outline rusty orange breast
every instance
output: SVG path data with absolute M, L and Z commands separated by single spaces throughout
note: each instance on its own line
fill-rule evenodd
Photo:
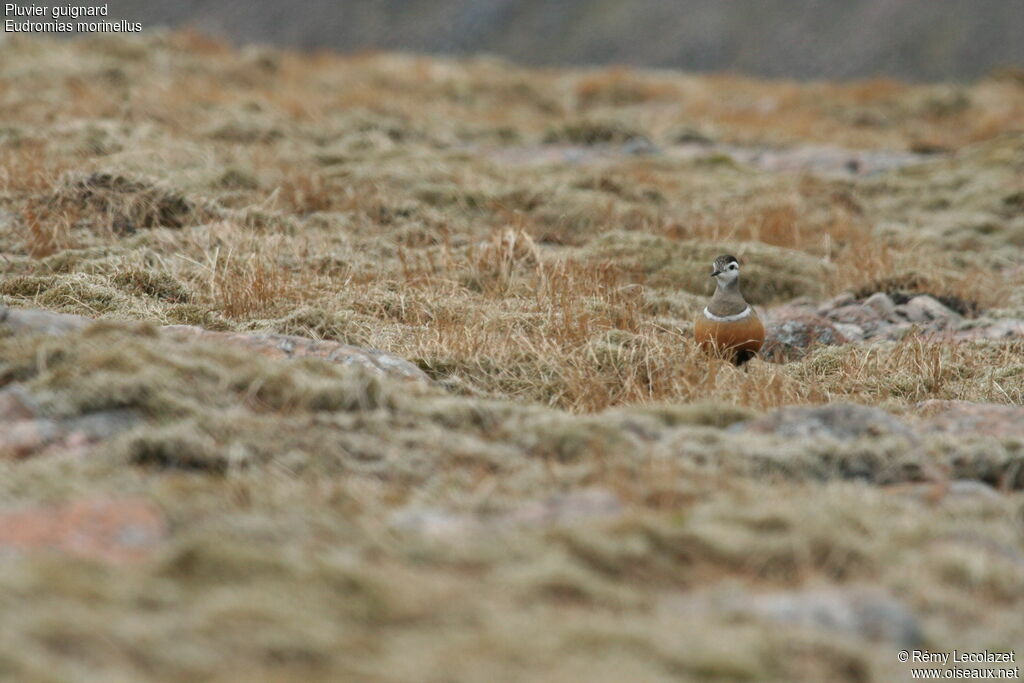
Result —
M 750 351 L 755 353 L 761 349 L 765 336 L 765 328 L 752 308 L 750 315 L 743 319 L 736 321 L 717 321 L 708 319 L 703 312 L 699 313 L 695 325 L 695 339 L 702 348 L 711 347 L 720 351 Z

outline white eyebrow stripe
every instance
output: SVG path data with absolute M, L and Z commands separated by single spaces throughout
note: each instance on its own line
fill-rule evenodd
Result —
M 749 304 L 742 312 L 734 315 L 724 316 L 718 316 L 711 313 L 707 307 L 705 307 L 703 312 L 706 318 L 712 321 L 719 322 L 733 322 L 741 320 L 746 317 L 752 312 Z

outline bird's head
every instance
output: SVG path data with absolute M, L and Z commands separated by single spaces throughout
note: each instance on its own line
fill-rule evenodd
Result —
M 739 274 L 739 262 L 737 258 L 731 255 L 720 255 L 713 262 L 713 267 L 711 275 L 715 279 L 719 286 L 725 286 L 733 284 L 738 280 Z

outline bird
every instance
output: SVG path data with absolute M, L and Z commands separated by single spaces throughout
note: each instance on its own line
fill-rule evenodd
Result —
M 696 342 L 704 349 L 729 360 L 739 367 L 759 353 L 765 338 L 765 328 L 755 311 L 745 300 L 740 289 L 740 261 L 735 257 L 726 253 L 713 260 L 711 277 L 716 280 L 716 291 L 707 306 L 698 314 L 694 330 Z

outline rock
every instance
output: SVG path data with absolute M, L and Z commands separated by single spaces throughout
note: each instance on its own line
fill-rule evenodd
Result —
M 916 334 L 929 341 L 944 341 L 957 342 L 978 339 L 1011 339 L 1024 337 L 1024 320 L 1008 319 L 993 320 L 979 319 L 965 320 L 962 314 L 929 295 L 920 294 L 908 299 L 901 295 L 898 299 L 906 303 L 896 304 L 891 296 L 877 291 L 859 304 L 851 293 L 841 294 L 815 308 L 815 313 L 828 319 L 837 332 L 850 342 L 861 342 L 876 339 L 899 341 L 911 334 Z M 769 318 L 776 309 L 782 318 L 791 315 L 791 303 L 768 312 Z
M 114 409 L 62 419 L 58 421 L 59 428 L 65 433 L 65 439 L 85 440 L 91 442 L 107 439 L 128 430 L 142 421 L 142 416 L 138 411 L 130 409 Z
M 890 324 L 887 323 L 877 326 L 872 337 L 876 338 L 880 338 L 893 341 L 898 341 L 903 339 L 914 331 L 914 325 L 910 323 L 904 323 Z
M 946 488 L 946 497 L 956 499 L 968 499 L 972 498 L 989 499 L 995 500 L 1001 498 L 1000 493 L 991 486 L 981 481 L 968 479 L 957 479 L 947 483 Z
M 882 321 L 882 318 L 875 309 L 866 307 L 859 304 L 849 304 L 832 310 L 827 313 L 827 317 L 831 320 L 849 324 L 855 324 L 861 326 L 865 331 L 870 332 L 877 328 Z
M 0 424 L 6 421 L 13 421 L 33 419 L 38 416 L 38 407 L 29 393 L 19 385 L 12 385 L 0 390 Z
M 917 404 L 916 408 L 923 414 L 928 415 L 919 424 L 919 430 L 944 434 L 979 434 L 1003 439 L 1018 438 L 1024 439 L 1024 407 L 1007 405 L 978 403 L 952 400 L 929 400 Z
M 111 410 L 65 418 L 48 418 L 42 415 L 35 400 L 25 388 L 19 385 L 11 385 L 0 390 L 0 458 L 22 458 L 38 454 L 46 448 L 80 448 L 115 435 L 135 426 L 141 419 L 141 414 L 132 410 Z
M 837 322 L 832 325 L 838 332 L 851 342 L 860 341 L 865 338 L 865 331 L 861 326 L 850 323 L 841 323 Z
M 660 150 L 648 138 L 641 136 L 629 138 L 622 146 L 622 153 L 627 155 L 640 156 L 647 156 L 659 154 Z
M 1002 339 L 1018 337 L 1024 337 L 1024 320 L 998 320 L 986 328 L 985 333 L 985 338 L 992 339 Z
M 0 306 L 0 330 L 7 330 L 15 334 L 23 334 L 30 333 L 60 335 L 85 327 L 92 321 L 85 317 L 39 310 L 21 309 L 16 309 Z
M 483 528 L 481 521 L 470 514 L 452 512 L 430 507 L 409 506 L 395 511 L 390 517 L 390 525 L 397 530 L 408 532 L 434 540 L 452 540 L 463 539 L 481 532 Z
M 926 155 L 886 150 L 855 150 L 823 145 L 803 145 L 784 148 L 774 148 L 770 149 L 733 146 L 729 148 L 739 161 L 774 172 L 809 173 L 826 177 L 866 176 L 885 172 L 893 169 L 925 162 L 930 158 Z
M 623 512 L 624 508 L 619 498 L 612 492 L 601 489 L 585 489 L 558 494 L 542 500 L 527 501 L 505 512 L 489 516 L 448 511 L 435 508 L 409 507 L 398 510 L 391 516 L 391 525 L 398 529 L 413 532 L 430 538 L 446 540 L 462 539 L 475 534 L 528 527 L 547 527 L 579 523 L 597 519 L 618 518 Z
M 815 345 L 835 345 L 848 343 L 848 339 L 827 319 L 810 312 L 801 307 L 789 305 L 774 308 L 766 314 L 766 337 L 762 355 L 766 359 L 779 362 L 796 359 L 805 354 L 809 348 Z
M 236 333 L 212 331 L 193 326 L 174 325 L 160 328 L 165 332 L 179 339 L 201 339 L 245 346 L 264 356 L 277 359 L 305 357 L 314 357 L 345 365 L 358 365 L 380 374 L 405 379 L 431 382 L 429 376 L 409 361 L 382 351 L 362 348 L 333 341 L 316 341 L 302 337 L 288 335 Z
M 731 604 L 731 611 L 777 622 L 802 626 L 812 629 L 824 629 L 866 640 L 887 642 L 897 646 L 908 647 L 921 643 L 923 638 L 921 625 L 916 615 L 898 599 L 878 591 L 866 589 L 820 589 L 814 590 L 791 591 L 747 596 Z
M 959 329 L 954 332 L 939 333 L 935 336 L 942 340 L 961 341 L 966 341 L 978 339 L 989 339 L 993 340 L 1008 339 L 1013 339 L 1024 337 L 1024 320 L 1012 319 L 1002 319 L 974 325 L 966 329 Z
M 172 325 L 159 328 L 161 332 L 181 340 L 202 339 L 245 346 L 262 355 L 273 358 L 315 357 L 344 365 L 359 365 L 383 375 L 431 383 L 430 377 L 414 364 L 404 359 L 382 351 L 362 348 L 331 341 L 318 341 L 296 336 L 272 334 L 216 332 L 189 325 Z M 84 317 L 38 310 L 14 309 L 0 306 L 0 331 L 6 330 L 14 334 L 39 334 L 62 335 L 85 327 L 94 321 Z
M 0 424 L 4 430 L 0 434 L 0 458 L 12 458 L 19 459 L 33 455 L 55 441 L 62 435 L 55 421 L 45 419 L 24 420 Z
M 896 484 L 885 488 L 887 493 L 900 495 L 917 500 L 923 503 L 936 504 L 949 501 L 970 500 L 997 500 L 1002 497 L 998 491 L 986 483 L 971 479 L 957 479 L 951 481 L 947 480 L 934 482 Z
M 0 512 L 0 553 L 54 552 L 112 563 L 118 563 L 142 559 L 169 533 L 162 513 L 153 505 L 144 500 L 133 498 L 79 500 L 63 504 Z
M 882 292 L 877 292 L 866 299 L 862 305 L 875 311 L 879 317 L 887 318 L 896 312 L 896 306 L 892 299 L 886 294 Z
M 819 306 L 817 310 L 817 314 L 824 316 L 829 314 L 832 310 L 856 303 L 856 298 L 852 292 L 844 292 L 824 303 Z
M 63 419 L 38 418 L 34 419 L 0 420 L 0 458 L 23 458 L 41 454 L 45 450 L 51 449 L 55 450 L 81 448 L 116 435 L 131 428 L 141 421 L 141 414 L 132 410 L 111 410 Z
M 899 307 L 898 312 L 912 322 L 922 324 L 932 323 L 934 321 L 958 321 L 963 317 L 929 295 L 918 295 Z
M 599 518 L 616 517 L 622 514 L 623 506 L 617 495 L 609 491 L 601 489 L 580 490 L 555 495 L 545 500 L 528 502 L 501 516 L 498 521 L 501 525 L 520 526 L 545 526 L 575 523 Z
M 868 436 L 895 435 L 914 440 L 917 435 L 913 429 L 885 411 L 877 408 L 853 404 L 838 403 L 819 406 L 791 406 L 782 408 L 759 418 L 728 427 L 728 431 L 770 434 L 791 438 L 813 438 L 828 437 L 841 440 L 852 439 Z

